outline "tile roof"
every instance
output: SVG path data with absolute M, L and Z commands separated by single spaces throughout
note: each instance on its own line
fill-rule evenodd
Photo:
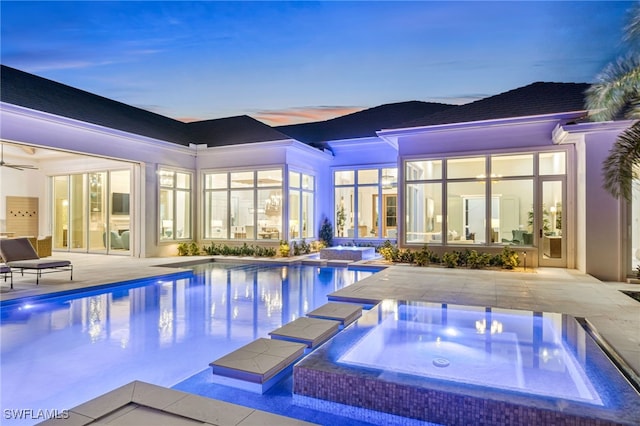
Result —
M 331 140 L 370 137 L 375 137 L 378 130 L 389 128 L 409 120 L 415 119 L 454 107 L 454 105 L 416 101 L 386 104 L 325 121 L 275 127 L 276 129 L 308 144 L 319 145 L 323 142 Z
M 0 64 L 0 101 L 107 127 L 187 146 L 191 143 L 205 144 L 209 147 L 291 139 L 295 139 L 313 146 L 322 148 L 327 141 L 343 139 L 375 137 L 378 130 L 415 127 L 565 112 L 584 111 L 584 92 L 590 86 L 585 83 L 558 83 L 538 82 L 464 105 L 454 105 L 414 101 L 386 104 L 325 121 L 275 127 L 271 127 L 246 115 L 186 123 L 65 85 Z
M 536 82 L 529 85 L 476 101 L 471 103 L 458 106 L 428 115 L 418 119 L 408 120 L 398 125 L 388 128 L 406 128 L 487 120 L 505 118 L 531 116 L 565 112 L 586 111 L 584 91 L 590 86 L 586 83 L 566 83 Z
M 189 140 L 185 123 L 78 89 L 6 66 L 2 65 L 0 69 L 0 100 L 4 102 L 73 119 L 179 144 L 188 146 Z
M 84 91 L 3 65 L 0 67 L 0 101 L 65 117 L 187 146 L 191 143 L 206 144 L 210 146 L 217 146 L 287 139 L 288 137 L 269 126 L 247 116 L 234 117 L 190 123 L 186 123 Z
M 291 139 L 291 137 L 265 124 L 246 115 L 188 123 L 189 132 L 193 143 L 202 144 L 206 144 L 211 147 L 214 146 L 235 145 L 239 144 Z

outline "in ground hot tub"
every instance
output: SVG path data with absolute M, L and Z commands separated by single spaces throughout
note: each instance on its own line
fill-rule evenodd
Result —
M 325 248 L 320 250 L 320 258 L 330 260 L 346 260 L 357 261 L 375 258 L 375 249 L 371 247 L 341 246 Z
M 583 327 L 575 318 L 562 314 L 411 302 L 385 301 L 367 313 L 353 325 L 294 366 L 294 394 L 300 404 L 315 406 L 324 400 L 442 424 L 461 424 L 486 423 L 497 424 L 524 423 L 547 424 L 577 421 L 584 424 L 621 423 L 634 424 L 640 420 L 640 398 Z

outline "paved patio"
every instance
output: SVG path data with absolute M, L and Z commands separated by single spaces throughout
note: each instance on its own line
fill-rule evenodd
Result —
M 640 377 L 640 303 L 624 294 L 620 290 L 640 291 L 640 285 L 617 282 L 603 282 L 574 270 L 550 268 L 540 268 L 534 271 L 474 271 L 459 269 L 431 268 L 421 268 L 409 266 L 392 266 L 381 272 L 332 294 L 331 297 L 344 300 L 375 301 L 391 298 L 395 299 L 428 301 L 452 304 L 474 305 L 564 313 L 587 319 L 630 367 L 633 374 Z M 1 282 L 0 301 L 47 294 L 175 273 L 188 270 L 187 262 L 208 261 L 210 257 L 170 258 L 156 258 L 140 259 L 127 257 L 69 253 L 63 253 L 53 257 L 68 259 L 74 263 L 74 280 L 70 283 L 67 272 L 55 273 L 43 276 L 39 286 L 35 286 L 35 276 L 14 273 L 14 290 L 9 289 L 9 282 Z

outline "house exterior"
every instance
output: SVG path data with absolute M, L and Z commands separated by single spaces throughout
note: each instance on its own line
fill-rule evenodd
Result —
M 470 249 L 495 253 L 507 245 L 526 257 L 527 265 L 575 268 L 605 280 L 624 280 L 638 264 L 636 253 L 640 248 L 638 196 L 630 203 L 614 199 L 601 188 L 601 164 L 618 135 L 632 123 L 625 121 L 590 123 L 583 106 L 586 84 L 562 83 L 536 83 L 462 106 L 417 102 L 390 104 L 324 122 L 272 128 L 247 116 L 184 123 L 10 68 L 1 66 L 0 132 L 6 164 L 35 164 L 37 171 L 0 167 L 0 233 L 7 235 L 29 220 L 38 235 L 52 234 L 54 250 L 148 257 L 174 255 L 179 242 L 277 245 L 280 240 L 315 239 L 324 216 L 333 223 L 336 243 L 396 241 L 402 247 L 419 248 L 426 244 L 435 252 Z M 20 202 L 34 199 L 37 207 L 29 219 L 19 217 Z

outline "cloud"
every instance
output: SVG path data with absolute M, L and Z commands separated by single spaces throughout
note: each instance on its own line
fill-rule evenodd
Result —
M 307 122 L 322 121 L 360 111 L 364 109 L 363 107 L 347 106 L 310 106 L 306 107 L 295 107 L 283 109 L 265 110 L 259 110 L 249 114 L 254 118 L 270 125 L 283 125 L 298 124 Z

